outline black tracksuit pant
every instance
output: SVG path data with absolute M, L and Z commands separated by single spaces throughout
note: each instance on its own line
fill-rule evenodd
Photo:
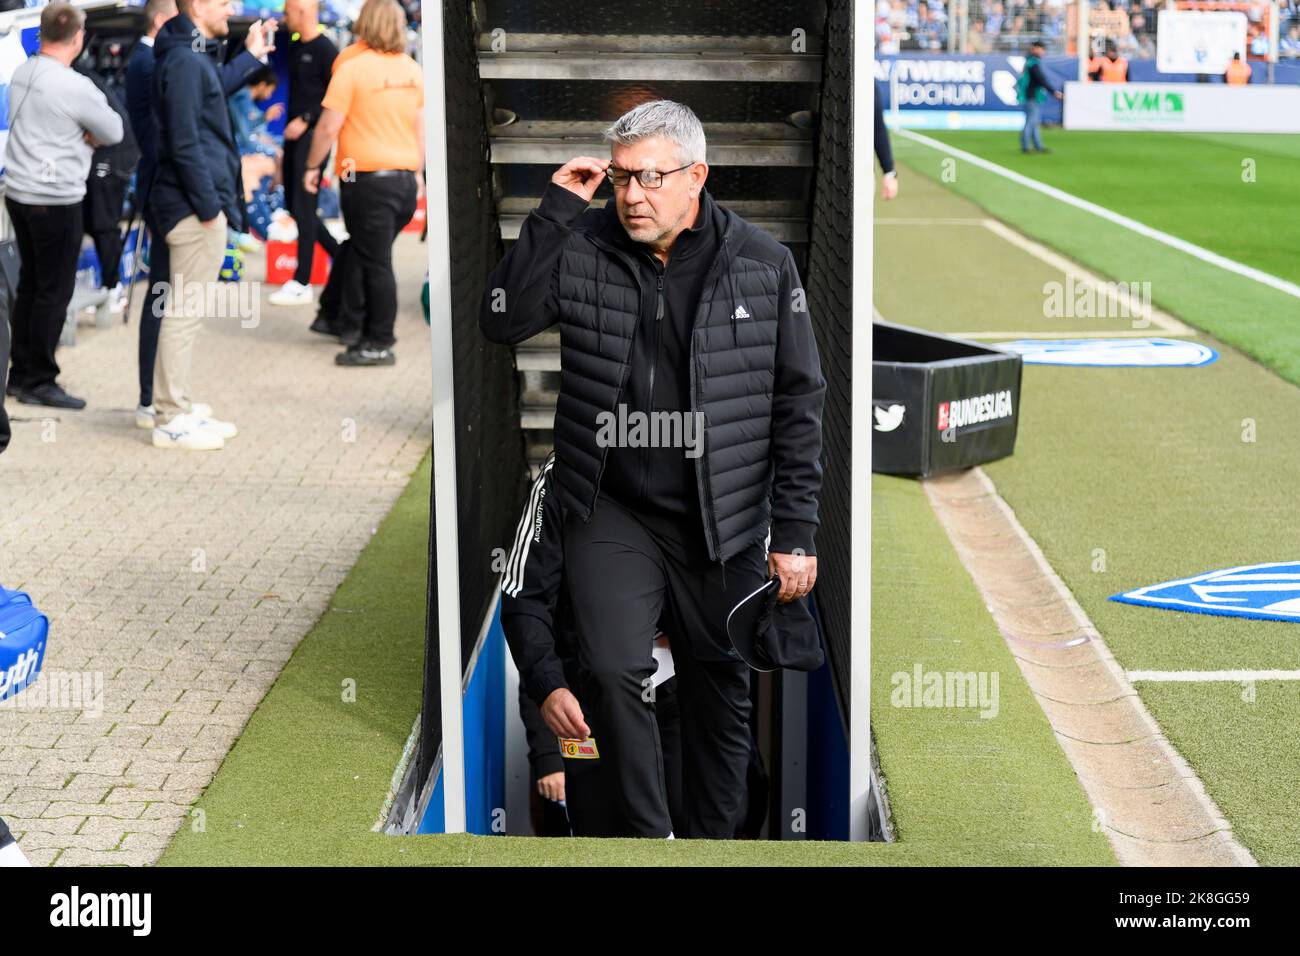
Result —
M 12 345 L 10 384 L 21 391 L 56 382 L 60 370 L 54 356 L 75 286 L 78 259 L 83 232 L 81 202 L 64 205 L 30 205 L 6 198 L 6 206 L 10 216 L 21 259 L 19 279 L 11 320 Z
M 309 285 L 313 264 L 315 243 L 319 242 L 332 261 L 337 256 L 339 244 L 319 217 L 317 208 L 319 193 L 308 193 L 302 185 L 314 130 L 307 129 L 297 140 L 285 140 L 283 162 L 284 172 L 285 204 L 298 229 L 297 250 L 297 264 L 293 279 L 304 285 Z
M 682 532 L 682 520 L 636 513 L 601 493 L 589 523 L 572 514 L 566 520 L 564 538 L 565 576 L 579 635 L 579 660 L 590 675 L 584 707 L 594 707 L 594 724 L 604 730 L 596 739 L 606 773 L 615 781 L 620 811 L 634 835 L 733 839 L 744 816 L 747 800 L 746 774 L 751 752 L 749 670 L 731 651 L 724 624 L 732 607 L 767 579 L 764 544 L 758 541 L 727 562 L 724 586 L 722 565 L 709 561 L 702 539 Z M 670 815 L 661 739 L 655 717 L 649 679 L 656 666 L 651 651 L 662 613 L 674 658 L 681 727 L 682 801 L 686 825 L 675 831 Z

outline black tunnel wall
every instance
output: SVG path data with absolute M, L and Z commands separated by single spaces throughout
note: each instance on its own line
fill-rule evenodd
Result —
M 468 664 L 482 621 L 490 606 L 498 575 L 493 569 L 493 550 L 507 547 L 528 482 L 524 440 L 519 425 L 518 378 L 511 349 L 486 342 L 478 328 L 478 307 L 489 273 L 504 254 L 493 197 L 487 122 L 481 92 L 470 0 L 444 0 L 443 17 L 449 204 L 458 519 L 461 651 L 463 664 Z M 424 692 L 417 772 L 419 780 L 426 780 L 441 741 L 438 656 L 436 526 L 431 519 Z
M 828 386 L 823 417 L 823 489 L 819 507 L 820 526 L 817 534 L 818 578 L 815 595 L 842 715 L 847 718 L 850 681 L 850 579 L 853 554 L 850 533 L 852 340 L 853 63 L 852 0 L 828 0 L 822 87 L 816 153 L 806 290 L 818 345 L 822 370 Z M 868 103 L 860 120 L 869 123 Z M 870 542 L 858 542 L 859 549 L 870 548 Z

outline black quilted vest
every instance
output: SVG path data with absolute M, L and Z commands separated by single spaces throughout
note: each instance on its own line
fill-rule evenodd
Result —
M 704 413 L 704 452 L 694 463 L 710 559 L 724 562 L 767 533 L 771 514 L 770 493 L 773 467 L 769 454 L 780 275 L 787 249 L 731 211 L 717 205 L 722 240 L 704 281 L 690 343 L 691 410 Z M 587 212 L 564 244 L 558 271 L 562 372 L 554 430 L 556 454 L 555 481 L 565 508 L 589 520 L 596 500 L 607 450 L 596 443 L 598 413 L 615 411 L 626 375 L 642 296 L 655 293 L 640 286 L 640 272 L 630 254 L 609 241 L 608 229 L 622 229 L 612 206 Z

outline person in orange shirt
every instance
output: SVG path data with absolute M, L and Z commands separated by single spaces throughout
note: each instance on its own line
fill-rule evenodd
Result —
M 413 216 L 423 185 L 420 173 L 424 165 L 423 78 L 420 66 L 406 52 L 407 15 L 396 0 L 366 0 L 353 28 L 366 47 L 337 66 L 325 95 L 304 178 L 304 188 L 313 193 L 319 188 L 320 168 L 337 140 L 338 150 L 336 169 L 345 224 L 352 241 L 350 277 L 343 292 L 337 324 L 342 339 L 356 342 L 335 357 L 337 365 L 372 366 L 395 364 L 393 331 L 397 308 L 396 281 L 392 268 L 392 246 L 399 232 Z
M 1230 85 L 1246 85 L 1250 83 L 1252 75 L 1251 67 L 1241 59 L 1241 53 L 1234 53 L 1233 59 L 1225 73 L 1225 82 Z
M 1094 52 L 1088 59 L 1086 67 L 1086 82 L 1090 82 L 1099 80 L 1101 71 L 1102 57 L 1098 56 Z
M 1100 61 L 1099 73 L 1101 82 L 1108 83 L 1126 83 L 1128 79 L 1128 61 L 1119 55 L 1116 47 L 1112 44 L 1107 44 L 1105 58 Z

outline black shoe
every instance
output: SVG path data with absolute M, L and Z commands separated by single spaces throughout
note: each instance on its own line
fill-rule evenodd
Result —
M 341 335 L 337 330 L 333 321 L 322 315 L 318 315 L 309 328 L 311 332 L 338 339 Z
M 5 394 L 10 397 L 18 397 L 22 391 L 19 387 L 11 383 L 6 384 Z
M 68 394 L 63 388 L 55 383 L 46 383 L 31 389 L 21 391 L 18 395 L 18 401 L 23 404 L 35 405 L 76 410 L 84 409 L 86 405 L 85 400 Z
M 395 364 L 395 355 L 391 349 L 376 349 L 357 346 L 348 348 L 345 352 L 338 353 L 335 358 L 336 364 L 343 366 L 391 366 Z

